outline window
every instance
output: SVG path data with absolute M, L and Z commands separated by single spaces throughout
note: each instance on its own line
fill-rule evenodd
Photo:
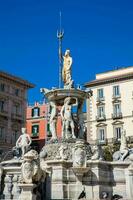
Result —
M 103 117 L 105 115 L 104 112 L 104 106 L 99 106 L 98 109 L 98 117 Z
M 47 132 L 50 132 L 50 125 L 51 124 L 47 123 Z
M 18 130 L 14 130 L 13 132 L 12 139 L 12 143 L 15 143 L 17 141 L 18 137 L 19 130 L 18 132 Z
M 0 85 L 0 91 L 4 92 L 5 90 L 5 85 L 6 84 L 2 83 Z
M 33 137 L 37 137 L 39 132 L 39 125 L 33 125 L 32 128 L 32 135 Z
M 99 129 L 98 133 L 98 137 L 99 141 L 105 141 L 105 129 L 101 128 L 102 129 Z
M 116 127 L 115 130 L 115 136 L 118 140 L 121 139 L 121 132 L 122 128 L 120 127 Z
M 114 114 L 116 115 L 120 114 L 121 110 L 121 106 L 120 103 L 116 103 L 118 104 L 114 104 Z
M 98 89 L 97 92 L 97 96 L 100 100 L 101 99 L 104 97 L 103 94 L 103 89 Z
M 19 89 L 15 89 L 15 95 L 18 96 L 19 96 L 20 89 L 19 91 Z
M 3 139 L 4 137 L 4 132 L 5 128 L 4 127 L 0 127 L 0 139 Z
M 113 96 L 119 96 L 120 95 L 120 91 L 119 86 L 114 86 L 113 89 Z
M 5 102 L 2 100 L 0 100 L 0 111 L 3 112 L 4 110 L 4 106 Z
M 20 105 L 18 104 L 14 104 L 13 109 L 13 113 L 17 115 L 20 114 Z
M 40 108 L 36 107 L 37 108 L 33 108 L 32 111 L 32 117 L 38 117 L 40 114 Z

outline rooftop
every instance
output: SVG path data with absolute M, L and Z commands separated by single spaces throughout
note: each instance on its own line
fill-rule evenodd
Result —
M 88 82 L 83 85 L 86 87 L 91 87 L 99 85 L 111 83 L 125 80 L 132 79 L 133 79 L 133 66 L 129 67 L 125 67 L 120 69 L 114 70 L 110 70 L 110 71 L 97 74 L 96 75 L 96 79 Z
M 35 86 L 35 85 L 26 80 L 25 80 L 21 78 L 8 73 L 0 70 L 0 77 L 2 77 L 15 82 L 23 85 L 28 88 L 34 88 Z

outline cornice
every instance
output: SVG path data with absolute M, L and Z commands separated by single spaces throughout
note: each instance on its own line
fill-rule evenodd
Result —
M 97 81 L 97 79 L 84 84 L 84 85 L 86 88 L 100 85 L 105 85 L 105 84 L 117 82 L 127 80 L 133 79 L 133 73 L 129 73 L 129 74 L 122 75 L 110 77 L 111 78 L 98 79 Z
M 22 79 L 23 78 L 17 77 L 15 76 L 0 70 L 0 77 L 2 78 L 6 78 L 4 79 L 9 80 L 22 85 L 26 87 L 27 88 L 34 88 L 35 86 L 35 85 L 31 83 L 26 80 Z

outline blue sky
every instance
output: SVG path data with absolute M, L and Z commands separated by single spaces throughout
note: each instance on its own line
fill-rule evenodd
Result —
M 56 33 L 59 26 L 59 11 L 62 10 L 62 25 L 65 31 L 65 34 L 63 42 L 63 52 L 69 48 L 73 59 L 72 74 L 76 84 L 82 84 L 90 80 L 95 78 L 95 74 L 101 72 L 123 66 L 129 66 L 133 65 L 133 0 L 52 0 L 0 0 L 0 69 L 21 77 L 37 85 L 35 89 L 30 90 L 28 98 L 30 102 L 41 100 L 42 96 L 39 91 L 40 87 L 50 88 L 53 86 L 58 86 L 58 42 L 56 37 Z

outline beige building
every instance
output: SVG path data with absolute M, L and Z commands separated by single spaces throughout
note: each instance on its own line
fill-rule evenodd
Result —
M 98 74 L 96 74 L 96 79 L 85 84 L 86 90 L 93 90 L 93 96 L 87 100 L 87 138 L 90 143 L 93 143 L 97 141 L 102 144 L 105 144 L 119 141 L 121 137 L 121 133 L 124 128 L 126 131 L 126 135 L 129 141 L 129 142 L 133 142 L 133 67 L 126 67 L 128 68 L 123 68 Z
M 14 146 L 16 140 L 21 133 L 21 127 L 25 126 L 26 121 L 26 117 L 27 97 L 27 89 L 35 87 L 34 86 L 34 85 L 22 79 L 11 75 L 2 71 L 0 71 L 0 153 L 4 152 Z

